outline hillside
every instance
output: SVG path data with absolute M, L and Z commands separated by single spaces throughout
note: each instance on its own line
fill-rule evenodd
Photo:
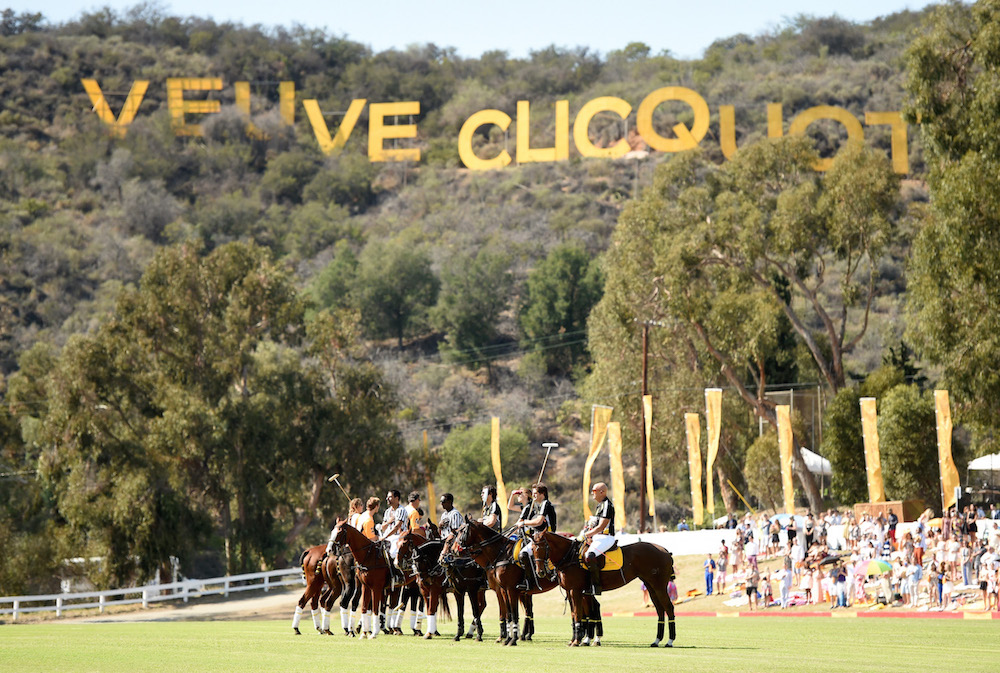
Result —
M 730 141 L 739 148 L 776 130 L 787 134 L 798 115 L 817 106 L 833 106 L 862 121 L 867 113 L 900 111 L 903 103 L 903 51 L 925 14 L 905 11 L 867 24 L 800 16 L 772 33 L 719 40 L 697 61 L 680 60 L 637 43 L 608 54 L 551 47 L 519 60 L 497 51 L 469 60 L 434 44 L 374 54 L 359 44 L 304 27 L 267 29 L 170 16 L 144 6 L 121 16 L 100 10 L 67 24 L 51 25 L 38 16 L 4 14 L 0 54 L 0 399 L 28 353 L 59 352 L 75 334 L 92 334 L 113 311 L 123 288 L 134 288 L 158 251 L 184 243 L 205 255 L 235 240 L 263 245 L 313 303 L 309 310 L 360 310 L 364 357 L 375 362 L 400 399 L 394 420 L 410 457 L 399 470 L 400 489 L 423 485 L 422 441 L 439 448 L 454 428 L 486 422 L 494 414 L 535 446 L 523 472 L 538 470 L 541 440 L 563 445 L 550 473 L 558 498 L 574 499 L 586 447 L 591 399 L 577 389 L 591 367 L 586 351 L 586 314 L 572 324 L 530 322 L 532 272 L 573 250 L 582 251 L 599 298 L 600 261 L 625 205 L 653 183 L 655 170 L 673 155 L 646 142 L 675 138 L 675 125 L 708 124 L 696 145 L 714 161 L 723 163 Z M 847 363 L 851 372 L 868 373 L 899 340 L 912 213 L 898 213 L 901 235 L 880 264 L 880 294 L 865 341 Z M 419 263 L 429 292 L 403 317 L 376 319 L 367 280 L 394 274 L 390 259 Z M 663 444 L 654 444 L 663 519 L 679 516 L 685 477 Z M 510 120 L 506 133 L 497 125 L 478 125 L 467 138 L 468 149 L 481 159 L 509 156 L 510 164 L 495 170 L 471 170 L 461 155 L 463 126 L 480 110 L 495 110 Z M 39 411 L 23 404 L 10 412 L 2 467 L 28 469 L 19 432 Z M 920 137 L 910 126 L 903 204 L 927 200 Z M 823 158 L 834 155 L 848 137 L 844 125 L 822 119 L 807 128 Z M 444 298 L 467 297 L 477 286 L 489 320 L 472 330 Z M 604 97 L 620 98 L 630 109 L 623 117 L 603 107 L 576 140 L 572 122 L 588 102 Z M 888 122 L 864 122 L 865 143 L 901 159 Z M 693 92 L 707 105 L 707 115 L 673 97 L 650 110 L 641 103 L 670 86 Z M 532 159 L 530 149 L 555 148 L 568 136 L 565 160 Z M 609 149 L 625 138 L 632 153 L 593 159 L 582 153 Z M 530 101 L 530 122 L 520 131 L 519 101 Z M 625 456 L 630 486 L 637 476 L 636 457 Z M 336 129 L 352 130 L 334 152 Z M 560 122 L 560 100 L 570 116 Z

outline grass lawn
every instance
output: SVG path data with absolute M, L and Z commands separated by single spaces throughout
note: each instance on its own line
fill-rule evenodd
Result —
M 535 642 L 508 649 L 495 644 L 381 636 L 373 642 L 305 632 L 301 637 L 292 636 L 289 620 L 245 622 L 43 623 L 0 626 L 0 671 L 7 673 L 54 671 L 61 673 L 100 672 L 229 673 L 255 671 L 405 671 L 409 673 L 473 671 L 637 671 L 656 670 L 712 672 L 745 671 L 775 673 L 815 670 L 824 673 L 897 671 L 911 673 L 949 671 L 996 673 L 1000 652 L 997 624 L 993 621 L 798 618 L 792 619 L 693 618 L 678 620 L 678 640 L 673 650 L 647 648 L 655 633 L 655 619 L 627 617 L 607 619 L 604 648 L 565 648 L 569 633 L 569 618 L 539 618 Z M 496 635 L 496 623 L 486 622 L 487 634 Z M 442 632 L 452 631 L 452 623 L 440 625 Z

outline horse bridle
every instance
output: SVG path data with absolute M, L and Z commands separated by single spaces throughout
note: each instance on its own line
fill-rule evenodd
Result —
M 546 561 L 551 562 L 556 571 L 560 571 L 568 567 L 576 561 L 577 555 L 574 548 L 580 543 L 574 540 L 571 544 L 570 550 L 565 554 L 558 564 L 551 560 L 551 547 L 549 543 L 543 535 L 539 542 L 535 542 L 535 547 L 540 553 L 542 550 L 542 543 L 544 543 L 544 554 L 539 558 L 535 558 L 537 572 L 539 563 L 543 569 Z
M 355 562 L 356 567 L 366 572 L 375 568 L 376 566 L 369 567 L 363 564 L 371 555 L 373 550 L 377 545 L 377 541 L 370 541 L 361 549 L 366 550 L 365 555 L 359 560 L 355 554 Z M 342 526 L 337 526 L 338 532 L 344 535 L 344 545 L 349 548 L 353 556 L 354 553 L 347 541 L 347 531 L 342 528 Z M 335 537 L 334 544 L 340 544 L 336 542 L 336 534 Z
M 478 554 L 498 541 L 502 544 L 498 545 L 492 562 L 484 566 L 489 569 L 496 567 L 500 561 L 500 557 L 503 551 L 502 543 L 509 541 L 505 536 L 491 529 L 492 535 L 467 547 L 463 544 L 462 540 L 468 538 L 471 524 L 466 524 L 461 532 L 456 538 L 453 547 L 460 556 L 467 552 L 470 558 Z

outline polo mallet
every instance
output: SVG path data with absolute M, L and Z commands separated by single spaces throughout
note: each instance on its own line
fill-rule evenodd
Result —
M 546 448 L 546 452 L 540 472 L 536 483 L 541 483 L 542 476 L 544 472 L 550 452 L 554 448 L 559 447 L 558 443 L 550 442 L 546 442 L 541 445 Z
M 338 479 L 340 473 L 336 473 L 328 478 L 328 482 L 335 482 L 348 500 L 349 502 L 351 499 L 349 495 L 341 484 Z

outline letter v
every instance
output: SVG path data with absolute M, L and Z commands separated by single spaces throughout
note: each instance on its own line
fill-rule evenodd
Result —
M 126 128 L 134 119 L 146 92 L 149 82 L 145 80 L 135 80 L 117 120 L 107 102 L 97 81 L 93 79 L 82 79 L 81 81 L 93 105 L 93 110 L 98 114 L 99 118 L 110 126 L 112 134 L 117 137 L 124 137 L 126 133 Z
M 324 119 L 318 103 L 315 99 L 306 99 L 302 103 L 321 150 L 325 155 L 339 154 L 345 145 L 366 103 L 366 99 L 353 99 L 334 137 L 331 139 L 327 125 Z

